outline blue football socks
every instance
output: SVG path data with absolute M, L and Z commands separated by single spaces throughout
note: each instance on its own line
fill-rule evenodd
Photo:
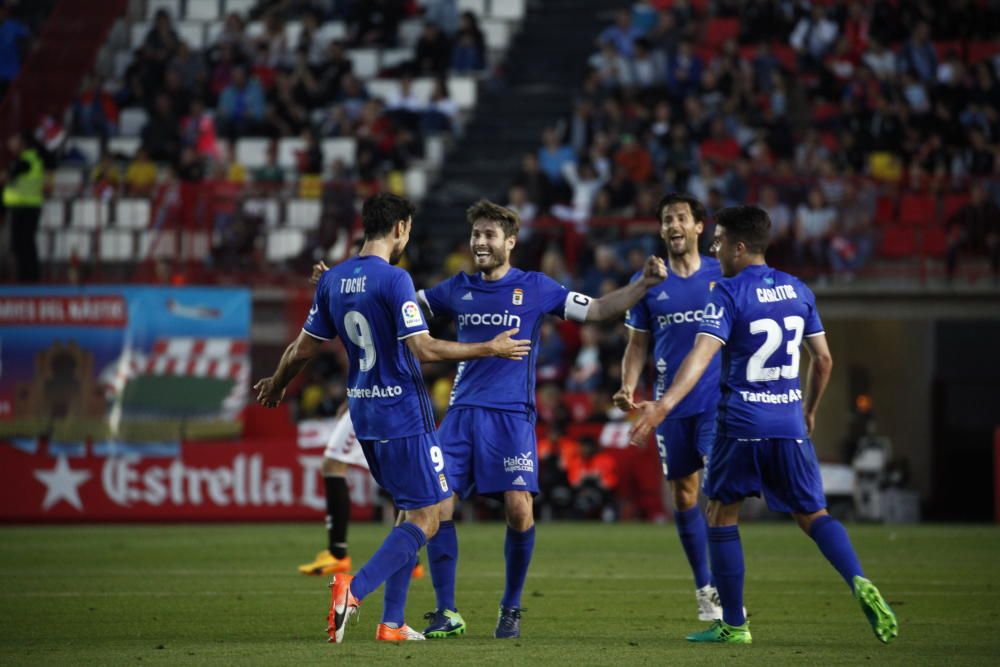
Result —
M 400 627 L 404 624 L 406 601 L 413 570 L 417 561 L 416 552 L 411 559 L 385 581 L 382 622 L 396 628 Z
M 457 536 L 454 521 L 440 521 L 439 530 L 432 539 L 428 541 L 427 546 L 428 563 L 436 596 L 438 610 L 456 610 L 455 599 L 455 588 L 458 552 Z
M 426 542 L 425 534 L 419 527 L 411 523 L 405 522 L 392 530 L 379 548 L 355 576 L 350 588 L 353 595 L 360 601 L 373 591 L 406 564 L 412 569 L 412 563 L 418 551 Z
M 729 625 L 738 626 L 745 622 L 743 594 L 745 567 L 738 526 L 708 527 L 708 543 L 711 562 L 711 569 L 723 608 L 723 621 Z
M 504 551 L 506 563 L 506 584 L 500 606 L 521 608 L 521 595 L 533 552 L 535 533 L 534 526 L 523 532 L 519 532 L 508 526 L 507 528 Z
M 816 543 L 822 553 L 844 579 L 848 586 L 853 588 L 853 577 L 858 576 L 864 577 L 860 563 L 846 530 L 841 523 L 828 514 L 814 520 L 810 527 L 810 536 Z
M 695 582 L 695 587 L 699 589 L 709 584 L 711 580 L 707 551 L 707 525 L 700 507 L 696 505 L 688 510 L 674 512 L 677 532 L 693 573 Z

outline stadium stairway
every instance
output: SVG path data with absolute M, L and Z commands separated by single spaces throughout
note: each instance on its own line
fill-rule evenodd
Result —
M 31 0 L 43 4 L 55 5 L 41 29 L 37 45 L 27 57 L 19 74 L 0 103 L 0 133 L 4 137 L 19 130 L 34 128 L 44 115 L 49 114 L 59 117 L 76 95 L 83 76 L 92 68 L 96 56 L 116 20 L 124 14 L 128 0 L 102 0 L 98 2 L 82 2 L 78 0 Z
M 542 0 L 530 2 L 522 28 L 512 42 L 497 77 L 481 83 L 475 114 L 447 156 L 444 166 L 425 200 L 416 233 L 434 240 L 435 250 L 443 255 L 461 238 L 468 236 L 463 212 L 476 198 L 487 197 L 505 204 L 506 189 L 519 167 L 522 153 L 538 151 L 542 130 L 570 113 L 575 95 L 585 75 L 588 57 L 595 49 L 594 44 L 599 31 L 612 22 L 614 10 L 622 6 L 621 0 Z

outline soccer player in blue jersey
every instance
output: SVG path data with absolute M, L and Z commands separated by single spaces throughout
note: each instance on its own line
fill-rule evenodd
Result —
M 639 280 L 596 299 L 573 292 L 542 273 L 525 271 L 510 266 L 510 254 L 515 246 L 520 222 L 515 212 L 487 201 L 479 201 L 466 212 L 471 227 L 470 246 L 478 273 L 460 273 L 430 289 L 419 291 L 418 297 L 432 316 L 447 316 L 456 320 L 458 341 L 471 343 L 488 340 L 504 329 L 517 328 L 531 335 L 532 349 L 527 364 L 498 359 L 477 359 L 459 364 L 448 411 L 439 429 L 439 438 L 449 463 L 448 475 L 454 493 L 465 499 L 474 493 L 503 499 L 507 523 L 505 545 L 506 581 L 494 635 L 498 639 L 520 637 L 521 596 L 534 546 L 533 494 L 538 493 L 535 393 L 536 344 L 544 317 L 549 314 L 581 322 L 606 320 L 618 317 L 665 277 L 665 265 L 658 257 L 649 257 Z M 437 599 L 437 609 L 430 613 L 426 636 L 440 638 L 464 634 L 466 626 L 455 605 L 455 577 L 458 554 L 457 538 L 452 520 L 453 500 L 448 500 L 439 533 L 427 543 L 427 556 Z
M 844 527 L 828 514 L 815 452 L 810 438 L 819 404 L 832 370 L 832 360 L 812 292 L 796 278 L 767 266 L 764 257 L 771 223 L 765 211 L 750 205 L 722 209 L 716 216 L 714 247 L 725 277 L 716 285 L 706 306 L 695 344 L 660 400 L 639 404 L 640 417 L 632 429 L 633 442 L 641 441 L 678 406 L 697 383 L 717 353 L 723 349 L 717 431 L 708 467 L 705 491 L 710 500 L 708 510 L 710 560 L 724 615 L 706 631 L 687 636 L 688 641 L 750 644 L 751 638 L 743 607 L 744 563 L 737 518 L 744 497 L 762 495 L 772 510 L 789 513 L 848 584 L 879 640 L 887 644 L 899 634 L 896 617 L 877 589 L 866 577 Z M 803 342 L 809 354 L 805 393 L 799 385 L 800 353 Z
M 516 362 L 528 355 L 529 341 L 511 339 L 518 327 L 507 327 L 481 342 L 466 344 L 434 339 L 428 333 L 409 274 L 393 265 L 400 259 L 410 236 L 413 208 L 405 199 L 381 193 L 366 201 L 361 212 L 366 240 L 359 254 L 324 273 L 316 288 L 315 299 L 299 337 L 287 348 L 274 374 L 255 384 L 260 404 L 273 408 L 281 402 L 287 385 L 318 351 L 323 342 L 339 336 L 344 342 L 350 363 L 347 394 L 352 421 L 373 477 L 407 513 L 407 521 L 393 529 L 371 559 L 353 576 L 338 573 L 331 583 L 332 593 L 327 629 L 330 641 L 342 642 L 347 621 L 356 613 L 362 600 L 385 581 L 383 616 L 375 638 L 390 641 L 424 638 L 404 623 L 405 600 L 417 551 L 437 532 L 443 503 L 451 496 L 444 455 L 436 439 L 434 416 L 417 361 L 463 360 L 495 355 Z
M 705 206 L 694 197 L 680 194 L 668 194 L 661 199 L 657 207 L 661 238 L 667 250 L 669 271 L 666 279 L 652 289 L 627 313 L 625 321 L 629 336 L 622 363 L 622 385 L 612 400 L 623 410 L 633 409 L 634 391 L 647 357 L 651 336 L 656 370 L 653 399 L 659 399 L 671 383 L 685 356 L 692 348 L 710 292 L 723 275 L 716 258 L 702 256 L 698 250 L 698 240 L 707 218 Z M 655 437 L 664 475 L 670 485 L 675 511 L 675 525 L 694 577 L 698 619 L 706 621 L 722 618 L 718 594 L 711 581 L 707 551 L 707 528 L 702 511 L 698 504 L 700 471 L 710 452 L 715 433 L 716 407 L 719 396 L 719 362 L 714 358 L 694 388 L 656 429 Z

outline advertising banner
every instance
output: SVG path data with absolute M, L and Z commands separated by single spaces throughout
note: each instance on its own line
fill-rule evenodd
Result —
M 54 442 L 111 446 L 118 444 L 207 439 L 239 436 L 242 431 L 242 412 L 248 399 L 251 295 L 248 289 L 96 286 L 92 287 L 0 287 L 0 438 L 45 438 Z
M 282 438 L 246 438 L 238 440 L 146 444 L 141 446 L 71 445 L 20 439 L 0 445 L 0 468 L 4 484 L 0 484 L 0 521 L 11 522 L 119 521 L 314 520 L 324 516 L 325 506 L 322 472 L 322 448 L 298 446 L 293 440 Z M 378 489 L 367 470 L 350 466 L 347 476 L 354 519 L 371 519 Z

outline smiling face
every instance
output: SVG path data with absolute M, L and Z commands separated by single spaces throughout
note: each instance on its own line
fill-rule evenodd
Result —
M 489 274 L 509 264 L 510 253 L 516 242 L 516 235 L 506 236 L 500 224 L 492 220 L 480 219 L 473 222 L 470 240 L 470 247 L 476 269 L 484 273 Z
M 689 204 L 685 202 L 669 204 L 663 208 L 660 221 L 660 234 L 670 255 L 674 257 L 681 257 L 691 252 L 696 252 L 698 239 L 704 227 L 703 223 L 695 220 Z

